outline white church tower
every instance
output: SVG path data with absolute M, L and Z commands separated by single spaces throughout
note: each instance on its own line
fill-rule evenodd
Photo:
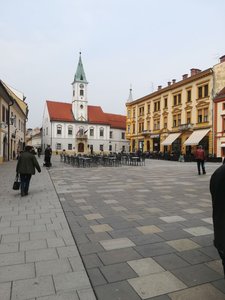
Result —
M 72 105 L 72 109 L 75 120 L 83 122 L 87 122 L 88 118 L 87 105 L 88 107 L 87 94 L 87 86 L 88 84 L 84 70 L 81 57 L 81 51 L 80 53 L 79 60 L 77 68 L 72 85 L 73 89 Z

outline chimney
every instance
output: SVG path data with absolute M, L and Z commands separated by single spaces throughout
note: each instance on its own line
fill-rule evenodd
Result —
M 182 78 L 183 76 L 183 80 L 184 80 L 188 78 L 188 74 L 183 74 Z
M 162 89 L 162 86 L 160 84 L 158 87 L 158 91 Z
M 221 63 L 225 62 L 225 55 L 224 55 L 220 57 L 220 63 Z
M 172 85 L 171 84 L 170 80 L 168 83 L 168 86 Z
M 191 76 L 193 76 L 201 72 L 201 70 L 199 69 L 193 68 L 189 71 L 191 71 Z
M 175 84 L 176 83 L 176 79 L 172 79 L 172 83 Z

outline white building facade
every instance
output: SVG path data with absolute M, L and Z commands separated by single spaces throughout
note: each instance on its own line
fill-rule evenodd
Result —
M 47 145 L 51 145 L 53 152 L 59 152 L 63 150 L 69 153 L 78 153 L 82 154 L 103 152 L 106 153 L 113 152 L 128 151 L 129 145 L 128 141 L 125 139 L 126 121 L 126 116 L 121 115 L 104 113 L 100 106 L 88 106 L 88 84 L 80 55 L 77 68 L 72 85 L 72 103 L 68 103 L 51 101 L 46 101 L 43 117 L 42 128 L 43 139 L 42 143 L 44 150 Z

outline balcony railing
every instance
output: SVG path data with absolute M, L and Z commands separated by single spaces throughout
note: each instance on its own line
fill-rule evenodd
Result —
M 179 130 L 181 131 L 188 130 L 193 128 L 193 124 L 189 123 L 187 124 L 182 124 L 179 126 Z
M 78 133 L 77 135 L 76 133 L 76 138 L 79 139 L 87 140 L 88 136 L 87 134 Z

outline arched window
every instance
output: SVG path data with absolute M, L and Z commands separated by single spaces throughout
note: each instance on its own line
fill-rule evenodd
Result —
M 73 133 L 73 129 L 72 125 L 69 125 L 68 128 L 68 135 L 72 135 Z
M 62 133 L 62 126 L 61 125 L 57 125 L 57 135 L 61 135 Z
M 102 126 L 100 129 L 100 137 L 103 137 L 104 135 L 104 128 Z

